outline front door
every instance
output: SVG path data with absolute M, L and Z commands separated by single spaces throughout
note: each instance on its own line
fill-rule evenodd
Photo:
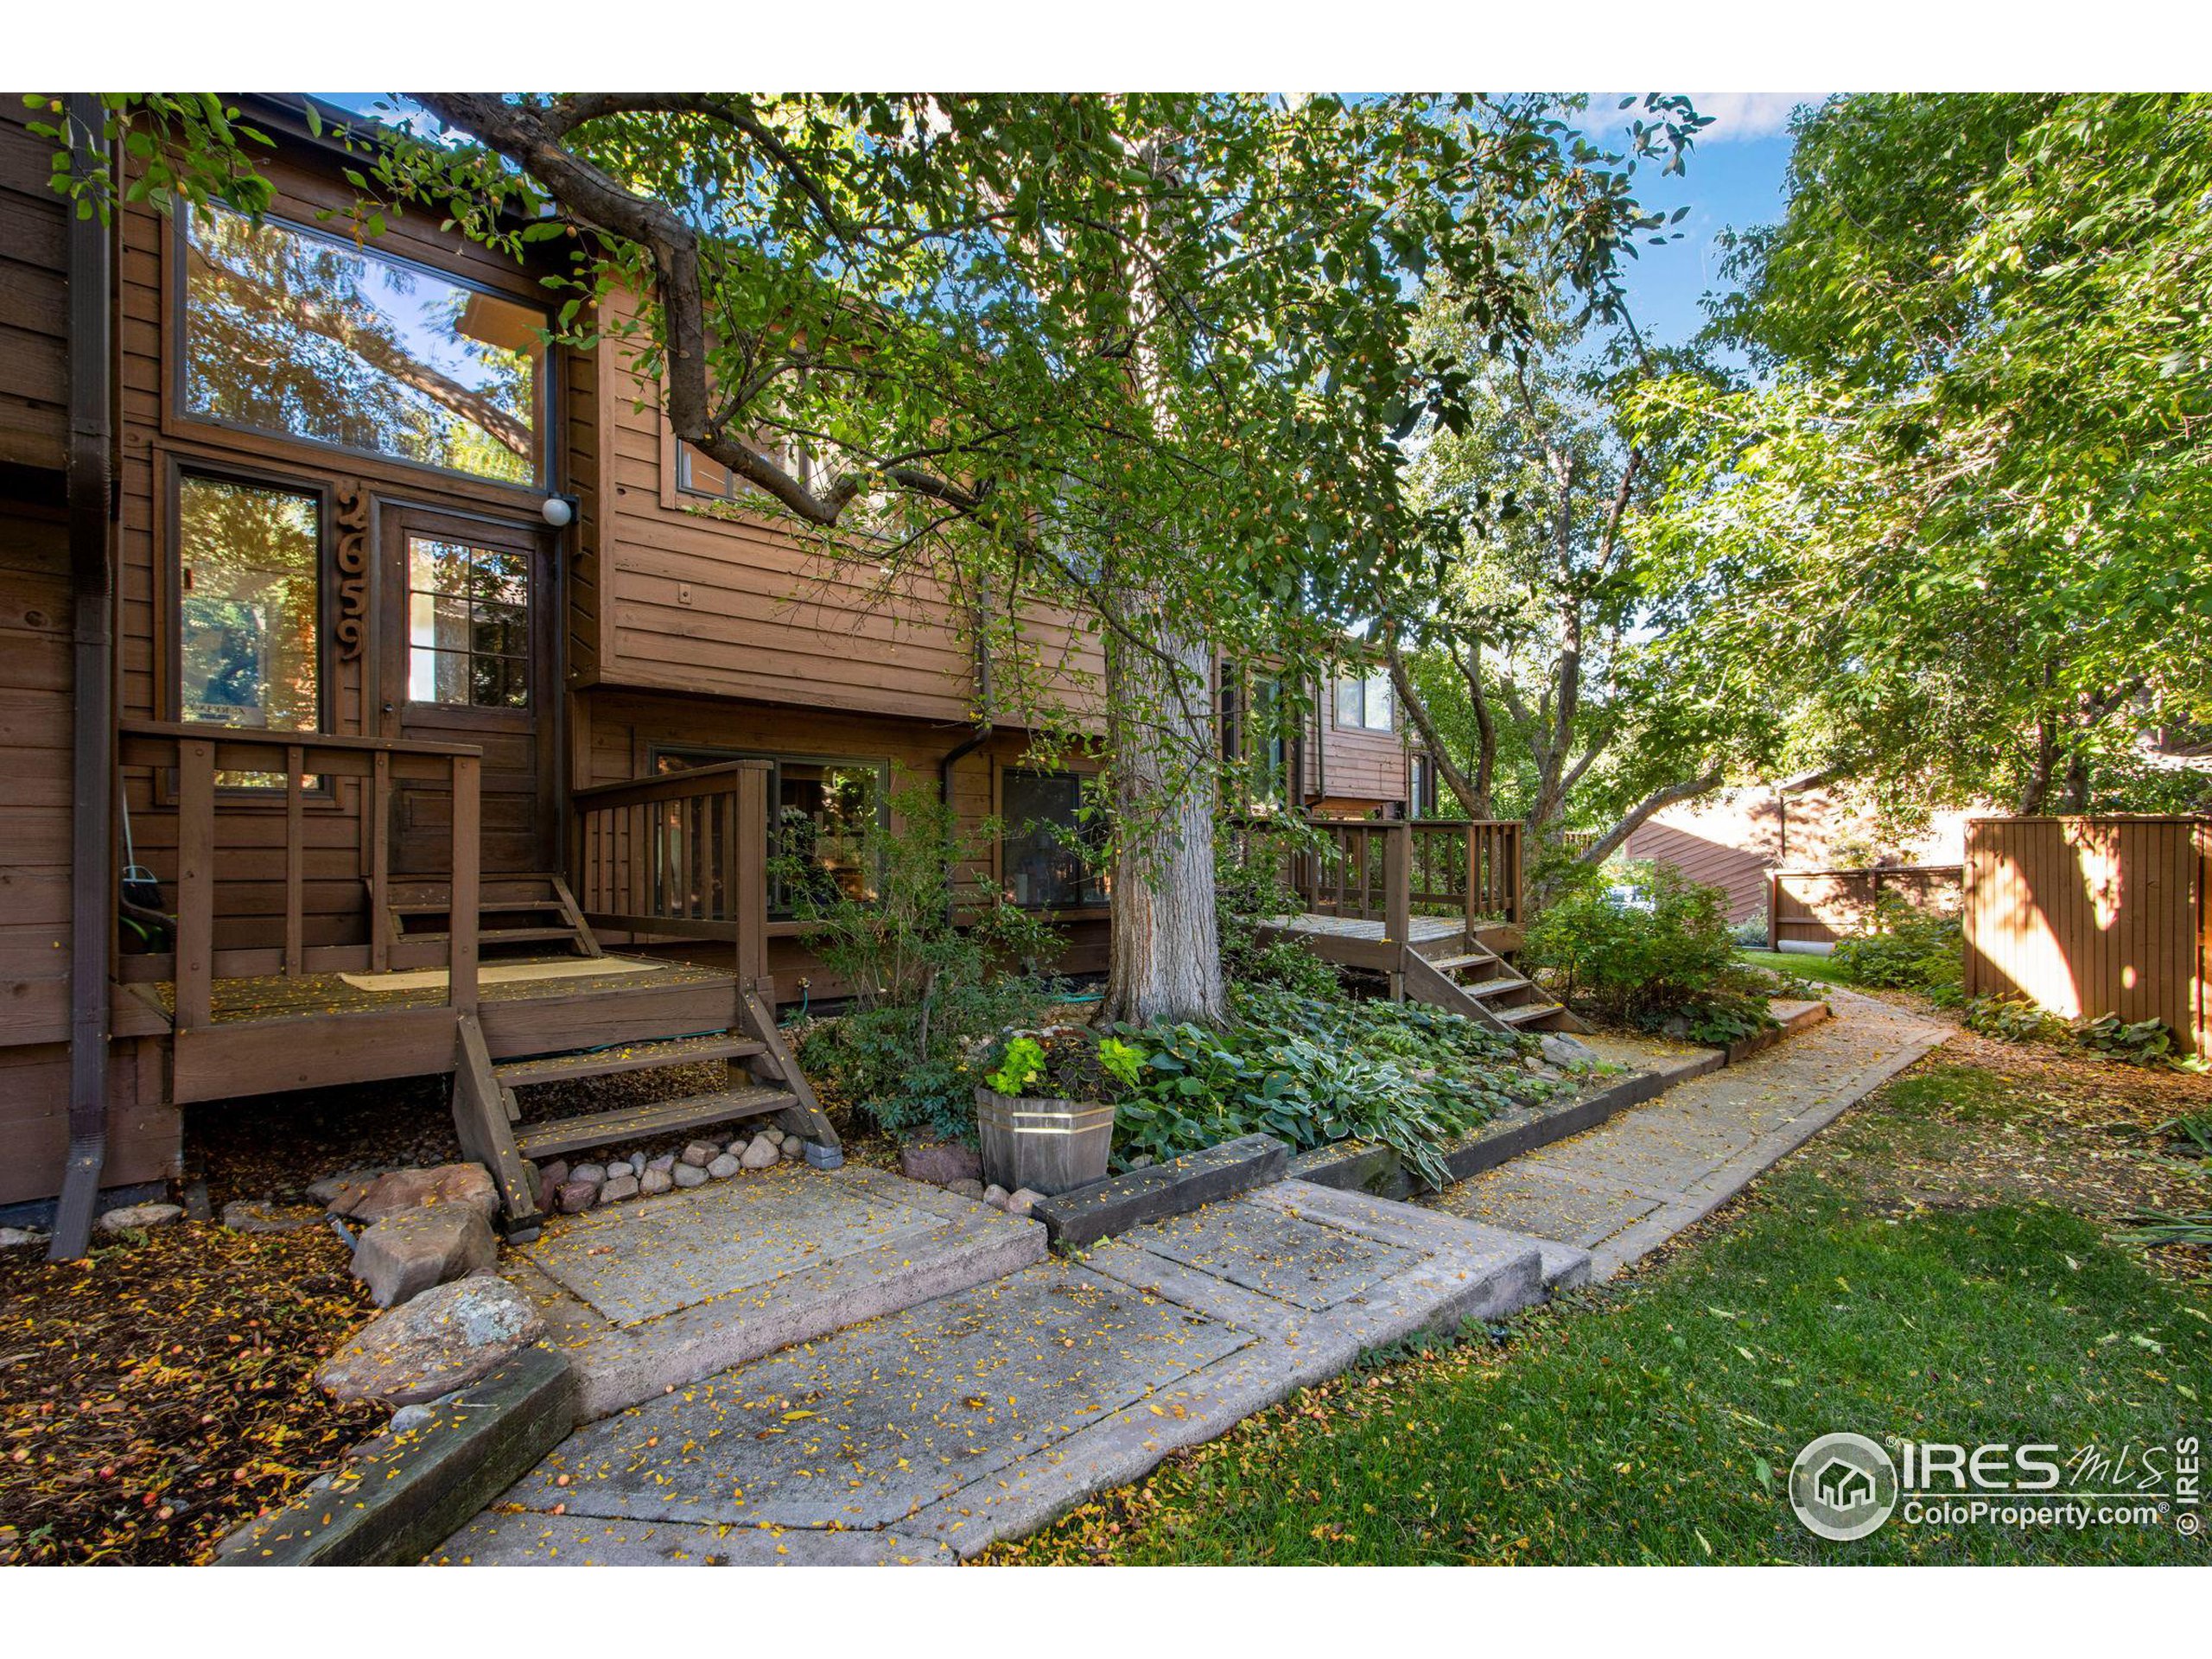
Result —
M 554 599 L 550 538 L 541 528 L 397 507 L 388 513 L 380 541 L 385 561 L 380 731 L 405 740 L 469 744 L 481 747 L 481 871 L 486 877 L 552 871 L 556 832 L 553 761 Z M 452 795 L 442 786 L 409 784 L 394 789 L 391 868 L 397 875 L 444 876 L 451 872 Z

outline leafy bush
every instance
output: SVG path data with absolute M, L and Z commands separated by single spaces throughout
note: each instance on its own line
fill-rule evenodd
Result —
M 801 1061 L 830 1096 L 899 1137 L 974 1139 L 972 1049 L 1002 1029 L 1038 1024 L 1055 990 L 1030 969 L 1054 950 L 1054 931 L 1041 919 L 960 880 L 983 858 L 996 825 L 986 823 L 968 836 L 933 789 L 919 785 L 900 789 L 891 800 L 898 829 L 870 839 L 882 875 L 874 897 L 861 899 L 810 877 L 801 859 L 779 861 L 808 943 L 852 989 L 846 1014 L 803 1027 L 798 1036 Z
M 980 1047 L 976 1067 L 985 1085 L 1003 1096 L 1083 1101 L 1117 1101 L 1141 1084 L 1144 1054 L 1135 1046 L 1084 1027 L 1056 1026 L 1035 1031 L 1014 1031 Z
M 1625 879 L 1611 884 L 1592 871 L 1564 887 L 1529 925 L 1521 964 L 1561 997 L 1609 1023 L 1654 1029 L 1679 1018 L 1699 1041 L 1727 1041 L 1774 1027 L 1766 1006 L 1770 980 L 1738 957 L 1722 890 L 1690 881 L 1671 868 L 1631 865 Z
M 1764 915 L 1752 917 L 1735 925 L 1732 931 L 1734 942 L 1739 949 L 1769 949 L 1768 920 Z
M 1301 904 L 1282 880 L 1283 861 L 1300 842 L 1301 832 L 1294 824 L 1238 826 L 1223 819 L 1217 823 L 1216 842 L 1216 906 L 1223 975 L 1229 984 L 1281 989 L 1314 997 L 1341 996 L 1341 984 L 1332 966 L 1293 939 L 1262 940 L 1258 927 L 1262 918 L 1297 912 Z
M 2105 1056 L 2137 1065 L 2156 1065 L 2167 1059 L 2172 1049 L 2173 1033 L 2165 1022 L 2154 1019 L 2124 1024 L 2115 1014 L 2107 1014 L 2075 1027 L 2074 1036 L 2082 1046 Z
M 2057 1044 L 2068 1041 L 2072 1031 L 2063 1018 L 2043 1009 L 2024 998 L 1987 995 L 1973 998 L 1966 1006 L 1962 1020 L 1967 1029 L 1999 1040 L 2016 1043 L 2036 1041 Z
M 1569 1087 L 1522 1071 L 1517 1063 L 1526 1040 L 1421 1004 L 1310 997 L 1280 989 L 1244 989 L 1236 999 L 1236 1021 L 1226 1031 L 1191 1025 L 1122 1029 L 1118 1034 L 1144 1052 L 1142 1082 L 1116 1114 L 1116 1166 L 1167 1159 L 1247 1134 L 1268 1133 L 1301 1150 L 1351 1138 L 1391 1146 L 1421 1178 L 1440 1187 L 1449 1179 L 1440 1148 L 1505 1109 Z
M 1873 988 L 1909 989 L 1924 993 L 1941 1003 L 1955 1003 L 1961 999 L 1962 931 L 1959 918 L 1925 912 L 1895 893 L 1884 893 L 1878 898 L 1867 930 L 1837 942 L 1831 959 L 1853 983 Z

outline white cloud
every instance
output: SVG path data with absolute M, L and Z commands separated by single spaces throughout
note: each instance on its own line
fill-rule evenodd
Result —
M 1751 142 L 1786 132 L 1790 114 L 1798 105 L 1819 100 L 1825 94 L 1808 92 L 1730 92 L 1689 93 L 1692 104 L 1700 114 L 1712 118 L 1712 124 L 1700 130 L 1697 141 L 1702 146 L 1736 141 Z M 1592 93 L 1584 124 L 1594 136 L 1608 136 L 1640 112 L 1636 109 L 1619 110 L 1621 93 Z

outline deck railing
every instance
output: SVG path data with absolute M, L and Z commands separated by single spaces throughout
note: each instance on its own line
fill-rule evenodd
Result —
M 569 880 L 587 921 L 596 929 L 645 936 L 731 941 L 736 949 L 739 981 L 751 988 L 766 972 L 766 761 L 741 760 L 697 767 L 659 777 L 579 788 L 572 792 Z
M 1457 913 L 1471 926 L 1522 922 L 1522 823 L 1518 821 L 1310 821 L 1274 827 L 1303 842 L 1287 857 L 1286 880 L 1306 912 L 1315 914 L 1383 922 L 1386 938 L 1403 938 L 1413 914 Z
M 360 870 L 373 910 L 389 886 L 393 790 L 406 782 L 450 790 L 452 910 L 444 950 L 450 1007 L 468 1013 L 477 1007 L 481 750 L 470 746 L 128 720 L 118 722 L 118 765 L 125 772 L 149 772 L 152 798 L 171 791 L 175 817 L 174 946 L 168 966 L 175 989 L 174 1029 L 181 1034 L 211 1024 L 214 981 L 277 973 L 292 977 L 328 968 L 382 966 L 383 929 L 372 913 L 367 946 L 310 948 L 306 941 L 308 814 L 337 806 L 340 782 L 357 786 Z M 247 838 L 260 851 L 280 843 L 282 946 L 218 950 L 214 942 L 220 824 L 225 819 L 247 828 Z M 281 841 L 270 831 L 281 806 Z

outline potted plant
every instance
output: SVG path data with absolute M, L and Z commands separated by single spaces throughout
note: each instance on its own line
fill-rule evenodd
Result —
M 1001 1046 L 997 1061 L 976 1091 L 984 1179 L 1012 1191 L 1025 1188 L 1046 1195 L 1063 1192 L 1106 1179 L 1117 1101 L 1138 1083 L 1143 1052 L 1133 1045 L 1077 1027 L 1057 1027 L 1041 1031 L 1009 1033 Z

